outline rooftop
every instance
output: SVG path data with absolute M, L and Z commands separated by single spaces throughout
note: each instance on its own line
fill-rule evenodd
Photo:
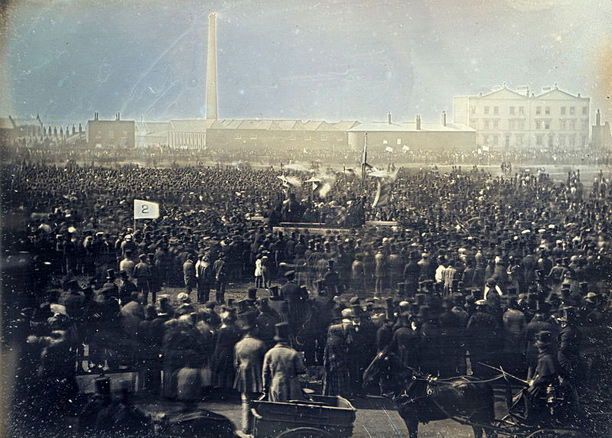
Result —
M 346 131 L 353 132 L 407 132 L 411 131 L 440 132 L 475 132 L 475 130 L 462 124 L 449 123 L 445 126 L 441 124 L 429 123 L 422 122 L 420 131 L 416 129 L 416 122 L 393 122 L 390 124 L 387 122 L 368 122 L 364 123 L 360 123 Z

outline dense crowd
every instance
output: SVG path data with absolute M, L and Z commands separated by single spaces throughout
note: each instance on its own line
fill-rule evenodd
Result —
M 103 148 L 90 148 L 83 139 L 79 144 L 51 144 L 47 141 L 18 141 L 5 147 L 2 159 L 6 161 L 25 161 L 37 163 L 64 163 L 69 160 L 74 160 L 80 163 L 104 165 L 119 165 L 131 162 L 137 162 L 153 167 L 168 167 L 172 165 L 192 165 L 197 162 L 230 164 L 239 162 L 255 164 L 280 166 L 292 161 L 359 168 L 359 152 L 345 148 L 338 148 L 323 151 L 312 147 L 279 149 L 270 147 L 242 148 L 233 150 L 215 148 L 213 145 L 206 148 L 189 148 L 173 147 L 166 144 L 140 146 L 132 149 L 110 145 Z M 450 145 L 443 150 L 398 149 L 391 152 L 375 147 L 370 147 L 369 153 L 371 161 L 378 163 L 460 165 L 490 165 L 502 162 L 511 162 L 518 166 L 530 166 L 546 164 L 559 165 L 587 165 L 608 166 L 612 161 L 612 156 L 608 151 L 590 148 L 570 150 L 566 148 L 529 148 L 522 150 L 491 149 L 487 147 L 477 146 L 470 150 L 457 149 Z
M 35 394 L 45 392 L 48 420 L 69 409 L 77 393 L 76 374 L 127 369 L 139 371 L 142 387 L 156 395 L 189 403 L 235 390 L 243 394 L 245 432 L 250 430 L 249 403 L 263 392 L 273 402 L 301 398 L 299 375 L 313 376 L 319 368 L 325 394 L 358 397 L 368 391 L 385 392 L 391 382 L 379 381 L 379 388 L 362 388 L 362 374 L 378 350 L 392 351 L 405 365 L 439 377 L 470 373 L 486 378 L 499 365 L 540 385 L 549 385 L 553 371 L 579 388 L 591 381 L 605 382 L 611 275 L 610 235 L 612 188 L 601 174 L 587 190 L 576 173 L 570 172 L 565 183 L 556 184 L 543 173 L 527 173 L 495 177 L 479 169 L 402 169 L 390 183 L 387 203 L 374 209 L 368 199 L 376 183 L 339 171 L 327 196 L 318 198 L 306 188 L 286 187 L 281 170 L 228 167 L 142 168 L 126 166 L 117 168 L 64 166 L 25 163 L 2 168 L 2 208 L 17 217 L 3 235 L 4 263 L 8 268 L 5 285 L 14 291 L 5 303 L 13 336 L 26 350 L 16 380 Z M 292 217 L 293 205 L 315 222 L 342 215 L 358 204 L 369 219 L 396 220 L 397 226 L 332 228 L 283 232 L 273 226 Z M 146 199 L 161 203 L 160 218 L 132 223 L 133 199 Z M 554 369 L 543 373 L 541 356 L 554 351 Z M 29 412 L 40 416 L 40 400 L 29 405 Z M 83 428 L 105 427 L 92 419 Z M 306 180 L 309 176 L 294 172 L 290 175 Z

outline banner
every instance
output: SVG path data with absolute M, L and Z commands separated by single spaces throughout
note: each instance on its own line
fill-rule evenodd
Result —
M 382 179 L 377 179 L 377 189 L 373 203 L 372 208 L 384 207 L 388 205 L 390 201 L 391 184 L 382 182 Z
M 159 217 L 159 203 L 141 200 L 134 199 L 134 219 L 155 219 Z

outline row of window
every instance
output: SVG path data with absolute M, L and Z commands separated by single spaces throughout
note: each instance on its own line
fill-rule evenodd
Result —
M 508 115 L 525 115 L 525 106 L 508 106 Z M 551 106 L 535 106 L 535 115 L 551 115 Z M 560 106 L 560 115 L 576 115 L 576 106 Z M 501 114 L 499 106 L 483 106 L 483 113 L 486 115 L 490 114 L 497 115 Z M 588 115 L 589 110 L 589 106 L 582 106 L 582 115 Z M 477 106 L 471 106 L 471 114 L 477 114 Z
M 295 135 L 292 135 L 287 139 L 292 141 L 299 140 L 309 141 L 316 140 L 324 141 L 335 140 L 333 138 L 329 138 L 325 135 L 321 135 L 319 139 L 315 138 L 312 136 L 306 136 L 302 139 L 298 139 Z M 256 140 L 259 138 L 255 135 L 245 136 L 238 134 L 234 137 L 234 140 Z M 344 142 L 345 138 L 339 137 L 335 139 L 336 142 Z
M 482 144 L 486 144 L 496 146 L 500 145 L 500 141 L 504 141 L 505 146 L 510 146 L 511 140 L 515 140 L 512 143 L 519 146 L 526 144 L 526 134 L 507 134 L 503 136 L 497 135 L 481 135 Z M 560 134 L 556 136 L 557 144 L 560 146 L 577 146 L 577 140 L 580 139 L 580 145 L 586 145 L 588 141 L 588 137 L 585 134 L 579 137 L 575 134 Z M 551 146 L 555 144 L 555 136 L 551 134 L 536 134 L 535 141 L 537 146 Z
M 577 119 L 559 119 L 559 130 L 576 130 L 578 122 Z M 522 119 L 508 119 L 508 130 L 525 130 L 527 125 L 526 120 Z M 486 130 L 489 129 L 499 129 L 500 125 L 500 119 L 482 119 L 482 129 Z M 551 129 L 552 119 L 536 119 L 534 122 L 536 130 L 547 130 Z M 589 119 L 580 119 L 580 130 L 588 130 Z M 470 128 L 479 129 L 479 119 L 470 119 Z

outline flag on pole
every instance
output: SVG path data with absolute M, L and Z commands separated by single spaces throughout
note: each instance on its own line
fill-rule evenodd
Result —
M 155 219 L 159 217 L 159 203 L 149 201 L 134 199 L 134 219 Z
M 364 135 L 364 145 L 362 153 L 362 160 L 361 164 L 364 166 L 368 165 L 367 164 L 367 131 Z
M 372 208 L 384 207 L 388 205 L 390 201 L 390 197 L 391 185 L 390 183 L 383 182 L 383 179 L 377 179 L 377 189 L 373 203 Z

